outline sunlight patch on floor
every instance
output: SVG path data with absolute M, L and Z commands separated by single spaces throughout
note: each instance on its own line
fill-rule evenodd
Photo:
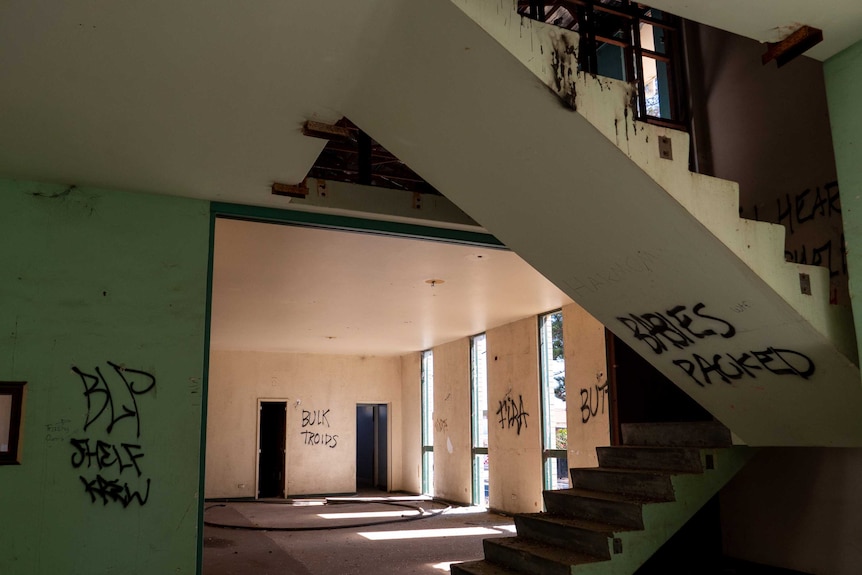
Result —
M 469 536 L 492 535 L 499 535 L 501 532 L 495 529 L 480 527 L 469 527 L 465 528 L 432 529 L 416 530 L 406 530 L 371 532 L 361 532 L 357 534 L 371 540 L 390 540 L 453 537 Z

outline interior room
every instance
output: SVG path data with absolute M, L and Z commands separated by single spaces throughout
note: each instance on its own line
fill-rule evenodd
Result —
M 686 1 L 376 0 L 369 2 L 120 2 L 7 0 L 0 9 L 0 168 L 0 342 L 0 573 L 18 575 L 181 574 L 367 572 L 372 569 L 465 575 L 538 573 L 784 573 L 856 575 L 862 562 L 862 416 L 860 273 L 862 3 L 843 0 Z

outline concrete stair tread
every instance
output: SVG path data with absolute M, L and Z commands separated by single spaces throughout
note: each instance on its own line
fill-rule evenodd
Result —
M 639 496 L 586 489 L 573 487 L 567 489 L 548 491 L 543 492 L 546 493 L 559 494 L 563 496 L 572 496 L 606 501 L 638 505 L 655 502 L 651 499 Z
M 548 561 L 564 565 L 574 565 L 598 562 L 604 560 L 594 556 L 565 549 L 530 539 L 517 537 L 492 538 L 485 540 L 485 544 L 494 545 L 507 548 L 521 554 L 532 555 Z
M 609 473 L 627 475 L 671 476 L 679 472 L 668 470 L 645 469 L 618 467 L 603 466 L 601 467 L 579 468 L 571 468 L 569 472 L 586 473 Z
M 520 515 L 531 518 L 537 520 L 556 524 L 561 526 L 570 527 L 592 531 L 604 534 L 610 537 L 615 533 L 620 532 L 637 530 L 635 528 L 584 519 L 576 518 L 550 513 L 533 513 Z
M 622 424 L 622 445 L 629 446 L 686 447 L 728 447 L 732 445 L 731 431 L 718 421 L 704 421 L 702 422 L 672 422 L 636 423 Z
M 450 566 L 450 570 L 453 575 L 459 574 L 474 575 L 518 575 L 520 573 L 496 564 L 491 563 L 485 560 L 479 560 L 453 564 Z

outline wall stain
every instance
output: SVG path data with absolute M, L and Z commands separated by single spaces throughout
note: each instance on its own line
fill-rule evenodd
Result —
M 74 185 L 70 185 L 65 189 L 61 191 L 53 193 L 31 192 L 31 196 L 51 199 L 64 199 L 78 188 Z

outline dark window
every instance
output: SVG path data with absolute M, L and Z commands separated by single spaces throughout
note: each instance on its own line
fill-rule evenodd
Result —
M 25 382 L 0 382 L 0 465 L 19 464 L 19 446 L 21 417 Z
M 579 71 L 613 78 L 634 84 L 637 88 L 636 110 L 640 120 L 678 128 L 685 127 L 684 84 L 682 72 L 681 20 L 677 17 L 629 0 L 575 0 L 551 2 L 531 0 L 518 0 L 518 12 L 525 16 L 577 32 L 580 36 L 578 55 Z

